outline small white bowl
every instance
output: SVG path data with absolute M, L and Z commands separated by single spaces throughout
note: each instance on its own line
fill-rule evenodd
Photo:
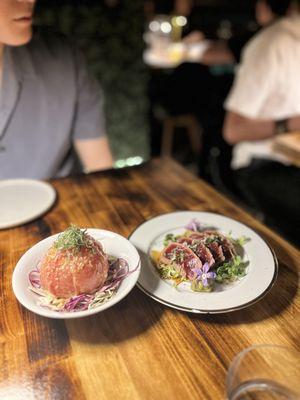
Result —
M 37 314 L 50 318 L 64 319 L 85 317 L 99 312 L 109 308 L 124 298 L 134 287 L 138 279 L 140 272 L 140 258 L 136 249 L 127 239 L 120 235 L 110 231 L 98 229 L 87 229 L 88 233 L 102 244 L 106 253 L 113 256 L 125 259 L 129 266 L 129 271 L 136 270 L 128 275 L 122 282 L 114 296 L 104 304 L 89 310 L 73 312 L 66 312 L 54 311 L 38 305 L 38 296 L 31 292 L 29 288 L 30 284 L 29 277 L 29 272 L 35 268 L 43 256 L 55 240 L 59 234 L 51 236 L 39 242 L 28 250 L 19 260 L 14 270 L 12 278 L 12 285 L 15 296 L 21 304 L 29 310 Z

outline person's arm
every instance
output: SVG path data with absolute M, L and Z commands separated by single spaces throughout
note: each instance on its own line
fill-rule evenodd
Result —
M 274 134 L 275 130 L 275 122 L 270 120 L 261 120 L 248 118 L 234 112 L 230 111 L 226 115 L 223 130 L 223 134 L 224 138 L 229 144 L 233 145 L 241 141 L 255 140 L 259 140 L 269 138 Z
M 235 64 L 235 58 L 233 54 L 225 41 L 214 41 L 200 40 L 199 42 L 186 45 L 185 56 L 185 60 L 188 62 L 200 63 L 209 66 L 229 64 Z
M 205 36 L 203 32 L 198 30 L 195 30 L 183 37 L 182 42 L 187 45 L 197 44 L 198 43 L 205 39 Z
M 77 153 L 83 166 L 84 171 L 86 173 L 98 170 L 103 170 L 108 169 L 113 167 L 113 158 L 110 149 L 108 141 L 106 137 L 101 137 L 99 138 L 83 140 L 78 139 L 74 141 L 74 146 Z
M 233 144 L 243 141 L 256 140 L 262 140 L 270 137 L 276 132 L 275 121 L 270 117 L 264 118 L 264 107 L 270 100 L 271 93 L 276 93 L 276 78 L 278 74 L 276 53 L 274 53 L 274 46 L 268 44 L 258 36 L 254 42 L 247 46 L 233 86 L 225 103 L 226 115 L 223 128 L 223 136 L 228 143 Z
M 226 114 L 223 131 L 223 135 L 225 139 L 229 144 L 233 145 L 239 142 L 244 141 L 250 141 L 261 140 L 269 138 L 275 135 L 276 131 L 276 121 L 270 120 L 253 119 L 245 117 L 241 115 L 230 111 Z M 287 130 L 293 132 L 291 131 L 295 131 L 300 130 L 300 116 L 295 117 L 291 118 L 287 121 Z
M 217 65 L 232 64 L 236 61 L 233 54 L 229 48 L 226 42 L 227 41 L 213 41 L 201 57 L 200 62 L 205 65 L 210 66 Z
M 187 61 L 198 62 L 205 65 L 209 66 L 229 64 L 233 64 L 235 61 L 234 55 L 228 45 L 226 41 L 222 40 L 206 40 L 203 32 L 197 30 L 192 32 L 183 38 L 182 43 L 187 47 L 186 55 Z
M 107 169 L 113 167 L 113 158 L 110 149 L 106 133 L 104 110 L 104 98 L 102 90 L 98 82 L 93 75 L 89 73 L 85 60 L 81 53 L 75 50 L 74 54 L 74 58 L 77 74 L 77 98 L 72 138 L 74 147 L 79 157 L 85 172 Z

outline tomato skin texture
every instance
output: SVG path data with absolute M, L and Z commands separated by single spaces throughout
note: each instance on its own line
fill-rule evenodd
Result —
M 40 268 L 40 273 L 41 287 L 57 297 L 63 298 L 67 298 L 81 294 L 90 294 L 103 285 L 107 277 L 109 266 L 107 257 L 102 248 L 100 243 L 92 238 L 92 248 L 83 247 L 79 249 L 58 249 L 53 246 L 49 249 L 41 261 Z

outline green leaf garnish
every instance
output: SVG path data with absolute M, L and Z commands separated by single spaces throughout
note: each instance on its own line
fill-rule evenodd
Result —
M 214 235 L 214 237 L 207 237 L 205 241 L 205 244 L 209 244 L 213 243 L 217 241 L 217 239 Z
M 177 238 L 174 234 L 170 233 L 171 234 L 167 234 L 165 237 L 163 242 L 164 246 L 166 246 L 171 242 L 176 242 L 176 238 Z
M 232 239 L 234 243 L 234 244 L 238 245 L 242 247 L 243 246 L 251 240 L 252 239 L 245 237 L 247 236 L 242 236 L 236 239 Z
M 231 230 L 227 236 L 230 241 L 235 245 L 241 246 L 242 247 L 251 240 L 251 239 L 245 236 L 240 236 L 240 237 L 236 239 L 232 237 L 232 232 Z
M 232 282 L 236 280 L 245 276 L 246 274 L 246 269 L 249 263 L 249 262 L 243 262 L 240 256 L 236 256 L 231 260 L 227 262 L 225 262 L 218 267 L 216 271 L 216 282 L 221 283 L 227 283 Z

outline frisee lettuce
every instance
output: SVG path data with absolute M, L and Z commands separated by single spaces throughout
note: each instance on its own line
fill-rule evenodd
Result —
M 169 265 L 161 264 L 158 269 L 159 275 L 160 275 L 162 279 L 171 280 L 175 281 L 174 282 L 174 286 L 176 287 L 181 283 L 187 280 L 184 271 L 181 269 L 176 268 L 173 264 Z

